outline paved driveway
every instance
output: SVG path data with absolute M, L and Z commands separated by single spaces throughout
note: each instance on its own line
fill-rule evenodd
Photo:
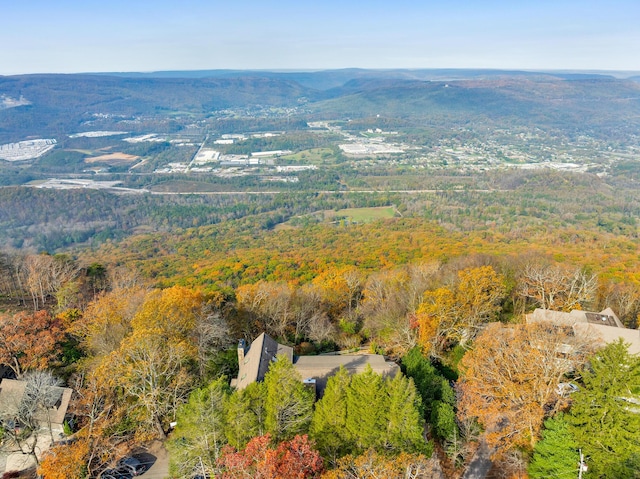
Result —
M 152 467 L 143 474 L 137 477 L 148 479 L 165 479 L 169 477 L 169 460 L 168 453 L 163 443 L 157 441 L 152 443 L 147 452 L 134 455 L 144 463 L 152 463 Z
M 475 455 L 464 474 L 462 479 L 485 479 L 492 466 L 491 455 L 493 451 L 488 446 L 483 437 L 480 442 L 480 445 Z

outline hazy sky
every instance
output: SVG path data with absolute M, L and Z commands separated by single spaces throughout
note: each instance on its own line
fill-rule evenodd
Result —
M 348 0 L 172 0 L 0 0 L 0 73 L 143 71 L 201 69 L 319 69 L 357 67 L 368 68 L 468 68 L 640 70 L 640 2 L 636 0 L 439 0 L 352 1 Z

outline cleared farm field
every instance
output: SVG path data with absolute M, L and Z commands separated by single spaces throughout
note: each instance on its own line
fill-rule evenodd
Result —
M 385 207 L 352 208 L 351 208 L 332 211 L 334 217 L 345 217 L 351 221 L 356 222 L 368 222 L 383 219 L 391 218 L 396 216 L 396 208 L 393 206 L 387 206 Z M 326 211 L 325 216 L 329 216 Z
M 377 220 L 391 218 L 399 215 L 395 206 L 385 206 L 381 207 L 350 208 L 337 210 L 323 210 L 308 214 L 292 218 L 288 221 L 279 224 L 275 226 L 276 230 L 292 229 L 302 227 L 308 224 L 319 223 L 331 223 L 343 220 L 353 223 L 365 223 Z
M 86 158 L 85 162 L 89 164 L 98 163 L 105 163 L 111 165 L 129 164 L 139 159 L 139 156 L 131 155 L 119 152 L 113 153 L 99 156 Z

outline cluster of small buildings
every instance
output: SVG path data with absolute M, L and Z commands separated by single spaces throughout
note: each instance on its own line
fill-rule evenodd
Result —
M 346 155 L 362 156 L 375 155 L 404 153 L 404 149 L 398 146 L 381 142 L 376 142 L 372 140 L 367 142 L 363 141 L 359 141 L 355 143 L 340 144 L 339 147 Z
M 135 136 L 137 137 L 124 138 L 123 141 L 130 143 L 156 142 L 163 142 L 167 140 L 164 138 L 158 137 L 157 134 L 144 134 L 146 135 Z
M 225 145 L 229 145 L 233 144 L 238 141 L 243 141 L 249 138 L 246 134 L 223 134 L 220 138 L 214 141 L 214 144 Z M 263 133 L 259 133 L 251 134 L 250 137 L 254 138 L 268 138 L 278 136 L 283 133 L 268 132 Z

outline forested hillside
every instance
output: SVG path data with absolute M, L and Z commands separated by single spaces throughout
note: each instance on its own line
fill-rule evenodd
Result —
M 0 141 L 17 141 L 32 135 L 63 135 L 73 133 L 89 122 L 109 124 L 119 120 L 142 116 L 153 122 L 153 126 L 164 131 L 182 128 L 179 122 L 160 121 L 160 117 L 172 112 L 185 112 L 187 116 L 203 114 L 210 111 L 249 105 L 280 106 L 296 105 L 298 97 L 307 95 L 306 90 L 300 86 L 289 82 L 259 78 L 203 79 L 134 79 L 103 76 L 63 75 L 33 75 L 13 77 L 0 77 L 0 91 L 12 98 L 25 98 L 30 104 L 15 108 L 0 110 Z M 126 122 L 126 129 L 136 131 L 145 124 L 136 127 L 136 122 Z
M 254 462 L 256 451 L 289 450 L 306 458 L 301 463 L 277 462 L 270 466 L 282 471 L 303 467 L 303 477 L 340 477 L 350 471 L 374 466 L 400 475 L 409 467 L 454 478 L 472 458 L 479 439 L 488 441 L 494 451 L 498 471 L 524 471 L 531 456 L 564 454 L 561 449 L 537 452 L 544 421 L 564 411 L 572 439 L 582 436 L 580 421 L 591 421 L 581 409 L 590 385 L 584 363 L 602 346 L 593 342 L 576 343 L 570 369 L 561 361 L 555 369 L 544 368 L 560 345 L 582 340 L 563 331 L 521 323 L 523 313 L 537 306 L 555 310 L 615 308 L 626 325 L 635 328 L 640 306 L 635 265 L 638 248 L 633 240 L 572 230 L 495 237 L 484 232 L 452 233 L 425 220 L 396 218 L 363 225 L 330 225 L 271 233 L 253 229 L 213 233 L 207 229 L 194 229 L 174 243 L 158 238 L 136 239 L 89 254 L 80 263 L 64 255 L 7 255 L 3 257 L 1 286 L 8 308 L 27 311 L 2 314 L 2 360 L 19 377 L 29 381 L 33 372 L 44 368 L 69 380 L 80 395 L 73 407 L 79 421 L 75 444 L 56 448 L 56 455 L 47 455 L 41 467 L 48 474 L 64 465 L 98 473 L 139 442 L 169 434 L 174 477 L 187 477 L 199 466 L 214 474 L 257 474 L 266 465 Z M 360 347 L 398 359 L 407 375 L 385 380 L 371 372 L 360 376 L 334 376 L 323 399 L 315 404 L 285 358 L 264 380 L 241 392 L 230 391 L 227 381 L 236 374 L 236 338 L 252 339 L 263 331 L 295 347 L 299 355 Z M 500 403 L 488 368 L 500 359 L 528 379 L 499 383 L 506 390 Z M 586 393 L 569 402 L 556 388 L 559 381 L 583 385 Z M 373 403 L 380 409 L 367 424 L 356 412 Z M 621 427 L 637 418 L 622 413 L 609 427 Z M 147 388 L 144 384 L 161 368 L 163 381 Z M 328 415 L 324 410 L 334 411 L 346 403 L 345 416 Z M 527 433 L 512 434 L 510 427 L 522 431 L 520 421 L 527 421 Z M 630 462 L 620 470 L 634 468 L 633 455 L 625 455 Z M 150 258 L 138 264 L 131 255 L 143 255 Z M 635 385 L 631 368 L 623 380 Z M 291 412 L 279 412 L 285 397 Z M 170 433 L 172 418 L 178 418 L 177 430 Z M 621 343 L 613 355 L 625 354 Z M 531 467 L 546 467 L 536 458 Z M 631 439 L 625 451 L 635 450 Z M 458 379 L 455 390 L 448 382 Z

